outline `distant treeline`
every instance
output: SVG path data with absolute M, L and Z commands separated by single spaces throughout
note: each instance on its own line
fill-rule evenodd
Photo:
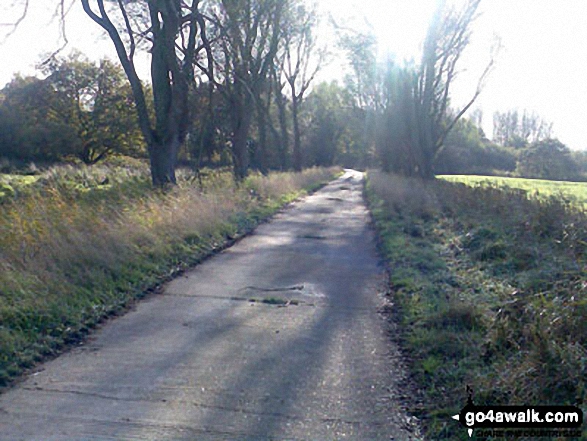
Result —
M 93 64 L 77 54 L 47 65 L 44 78 L 16 76 L 0 93 L 0 156 L 15 163 L 51 163 L 76 159 L 87 164 L 96 163 L 111 155 L 122 155 L 146 159 L 147 151 L 139 130 L 131 93 L 120 67 L 107 60 Z M 481 128 L 482 114 L 474 111 L 471 118 L 462 118 L 448 135 L 434 162 L 435 174 L 462 174 L 505 175 L 564 180 L 583 180 L 587 173 L 587 153 L 573 152 L 551 136 L 551 126 L 535 115 L 509 111 L 494 114 L 494 141 L 489 140 Z M 335 82 L 318 84 L 311 91 L 300 110 L 301 140 L 304 166 L 341 164 L 345 166 L 362 168 L 377 165 L 377 157 L 364 109 L 358 104 L 353 88 L 353 82 L 351 78 L 343 87 Z M 211 95 L 205 84 L 195 90 L 191 99 L 196 112 L 188 140 L 180 153 L 180 161 L 199 167 L 230 165 L 230 124 L 225 106 L 219 96 Z M 286 168 L 291 165 L 291 151 L 279 148 L 282 137 L 289 134 L 288 125 L 280 134 L 274 125 L 280 118 L 278 109 L 271 107 L 270 129 L 264 136 L 269 139 L 270 148 L 265 147 L 261 158 L 259 148 L 260 122 L 256 121 L 249 142 L 249 152 L 253 168 L 275 169 Z M 210 99 L 214 101 L 214 113 L 209 113 Z
M 470 118 L 463 118 L 449 134 L 443 148 L 438 155 L 435 165 L 435 173 L 440 174 L 467 174 L 512 176 L 558 180 L 585 180 L 587 176 L 587 152 L 572 151 L 552 135 L 552 124 L 547 124 L 540 117 L 528 114 L 525 110 L 522 117 L 518 118 L 519 112 L 514 110 L 503 113 L 496 112 L 493 118 L 494 126 L 493 141 L 488 139 L 480 126 L 482 117 L 479 111 Z M 529 121 L 535 129 L 528 128 Z
M 18 75 L 0 91 L 0 159 L 4 159 L 4 168 L 31 163 L 46 164 L 68 161 L 80 161 L 89 165 L 97 163 L 112 155 L 140 158 L 149 158 L 147 148 L 139 128 L 132 93 L 121 68 L 106 58 L 98 63 L 90 62 L 80 53 L 65 58 L 57 59 L 43 68 L 42 75 L 25 77 Z M 351 106 L 353 98 L 347 89 L 336 84 L 323 83 L 316 86 L 300 108 L 299 120 L 303 167 L 341 165 L 364 167 L 372 163 L 372 155 L 366 143 L 360 110 Z M 191 121 L 189 133 L 179 153 L 179 162 L 196 167 L 232 165 L 231 139 L 232 133 L 230 105 L 219 92 L 210 89 L 206 82 L 190 91 Z M 293 152 L 292 102 L 282 95 L 269 104 L 266 118 L 254 118 L 247 142 L 250 167 L 261 171 L 292 168 Z

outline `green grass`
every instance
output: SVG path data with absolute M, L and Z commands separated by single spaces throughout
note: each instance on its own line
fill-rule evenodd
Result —
M 335 169 L 312 169 L 299 173 L 280 173 L 267 176 L 251 175 L 241 186 L 236 186 L 229 171 L 207 171 L 199 177 L 181 171 L 178 186 L 166 192 L 150 188 L 148 169 L 140 163 L 138 166 L 60 167 L 48 171 L 35 183 L 30 183 L 18 189 L 0 203 L 0 386 L 4 385 L 44 358 L 58 353 L 66 345 L 82 338 L 97 324 L 109 316 L 124 311 L 130 302 L 143 296 L 147 291 L 228 244 L 291 201 L 332 178 L 339 171 Z
M 523 190 L 531 197 L 545 199 L 551 197 L 556 197 L 573 204 L 584 209 L 587 208 L 587 183 L 582 182 L 555 181 L 536 179 L 480 176 L 468 175 L 446 175 L 437 177 L 450 182 L 455 182 L 464 183 L 470 186 L 487 186 L 499 188 L 507 188 Z
M 425 182 L 370 171 L 366 191 L 370 207 L 379 233 L 381 249 L 390 267 L 390 285 L 396 317 L 401 325 L 401 342 L 422 395 L 424 406 L 411 409 L 425 424 L 429 439 L 469 439 L 450 417 L 459 411 L 466 401 L 466 384 L 474 388 L 476 404 L 569 404 L 585 406 L 587 395 L 587 283 L 587 217 L 581 209 L 556 197 L 538 198 L 508 187 L 465 185 L 444 180 Z
M 31 176 L 11 174 L 0 174 L 0 201 L 6 198 L 13 197 L 17 191 L 29 186 L 37 182 L 40 178 L 40 176 Z

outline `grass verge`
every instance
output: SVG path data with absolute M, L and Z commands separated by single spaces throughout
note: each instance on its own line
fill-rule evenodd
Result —
M 253 175 L 236 187 L 229 172 L 211 172 L 195 177 L 184 174 L 178 187 L 166 192 L 152 190 L 148 183 L 148 169 L 111 168 L 58 170 L 53 175 L 15 190 L 0 203 L 0 386 L 4 386 L 44 358 L 58 353 L 68 344 L 78 341 L 105 318 L 123 311 L 131 301 L 141 297 L 150 289 L 214 252 L 250 230 L 288 203 L 327 182 L 339 173 L 339 169 L 312 169 L 299 173 L 278 173 L 267 176 Z
M 584 408 L 587 395 L 587 282 L 587 218 L 582 210 L 555 198 L 529 199 L 527 193 L 511 188 L 475 187 L 438 180 L 423 182 L 371 171 L 365 192 L 379 233 L 381 248 L 389 264 L 391 293 L 396 315 L 402 330 L 402 345 L 409 360 L 415 380 L 422 390 L 425 406 L 413 411 L 423 420 L 430 439 L 468 439 L 465 431 L 449 417 L 459 412 L 466 402 L 466 384 L 473 388 L 477 405 L 578 405 Z

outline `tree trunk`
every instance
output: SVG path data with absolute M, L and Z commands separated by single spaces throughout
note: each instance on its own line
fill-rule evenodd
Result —
M 285 99 L 281 91 L 277 90 L 275 98 L 279 113 L 280 139 L 278 148 L 280 165 L 282 170 L 288 169 L 289 165 L 289 160 L 288 156 L 289 152 L 289 136 L 287 126 L 287 119 L 286 104 Z
M 258 113 L 258 125 L 259 137 L 258 144 L 256 152 L 256 165 L 261 173 L 266 174 L 268 167 L 267 168 L 268 161 L 267 154 L 268 150 L 267 145 L 267 120 L 264 109 L 258 108 L 257 115 Z
M 248 137 L 251 120 L 251 115 L 243 102 L 235 104 L 233 109 L 234 127 L 232 138 L 232 149 L 234 165 L 234 173 L 237 181 L 242 181 L 247 176 L 249 165 Z
M 152 182 L 155 187 L 163 187 L 169 185 L 177 185 L 175 171 L 180 142 L 177 136 L 175 136 L 165 141 L 149 146 L 149 151 L 151 171 Z
M 299 124 L 298 115 L 298 101 L 295 95 L 293 100 L 292 105 L 294 136 L 293 161 L 293 166 L 295 171 L 302 171 L 302 163 L 301 144 Z
M 433 169 L 433 157 L 427 155 L 420 163 L 417 167 L 418 167 L 417 172 L 418 177 L 425 179 L 434 179 L 435 175 Z

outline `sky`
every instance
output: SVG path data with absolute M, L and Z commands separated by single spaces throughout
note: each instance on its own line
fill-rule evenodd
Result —
M 488 137 L 492 134 L 493 112 L 513 109 L 534 111 L 547 121 L 554 123 L 554 134 L 564 143 L 574 150 L 587 150 L 587 27 L 584 22 L 587 15 L 587 0 L 483 0 L 480 7 L 481 14 L 474 23 L 472 41 L 460 62 L 461 73 L 452 90 L 452 101 L 456 104 L 466 102 L 476 88 L 477 80 L 490 58 L 490 49 L 495 35 L 499 36 L 503 47 L 498 57 L 496 66 L 488 79 L 482 94 L 474 107 L 483 110 L 483 125 Z M 337 22 L 365 28 L 370 26 L 378 38 L 380 53 L 393 53 L 397 59 L 419 59 L 422 41 L 437 0 L 318 0 L 319 9 L 324 16 L 332 16 Z M 15 32 L 7 38 L 1 38 L 12 28 L 5 26 L 0 28 L 0 87 L 9 82 L 15 73 L 35 74 L 35 66 L 43 59 L 42 55 L 55 51 L 61 46 L 60 30 L 51 5 L 56 2 L 44 0 L 30 0 L 31 4 L 26 18 Z M 66 21 L 66 34 L 69 41 L 66 51 L 76 48 L 92 59 L 97 60 L 106 54 L 114 57 L 112 46 L 93 22 L 82 13 L 80 0 L 70 0 L 73 5 Z M 342 57 L 337 57 L 321 74 L 320 80 L 343 79 Z M 11 9 L 6 4 L 0 7 L 3 22 L 12 22 L 18 15 L 18 8 Z M 325 30 L 323 42 L 334 49 L 333 33 Z

